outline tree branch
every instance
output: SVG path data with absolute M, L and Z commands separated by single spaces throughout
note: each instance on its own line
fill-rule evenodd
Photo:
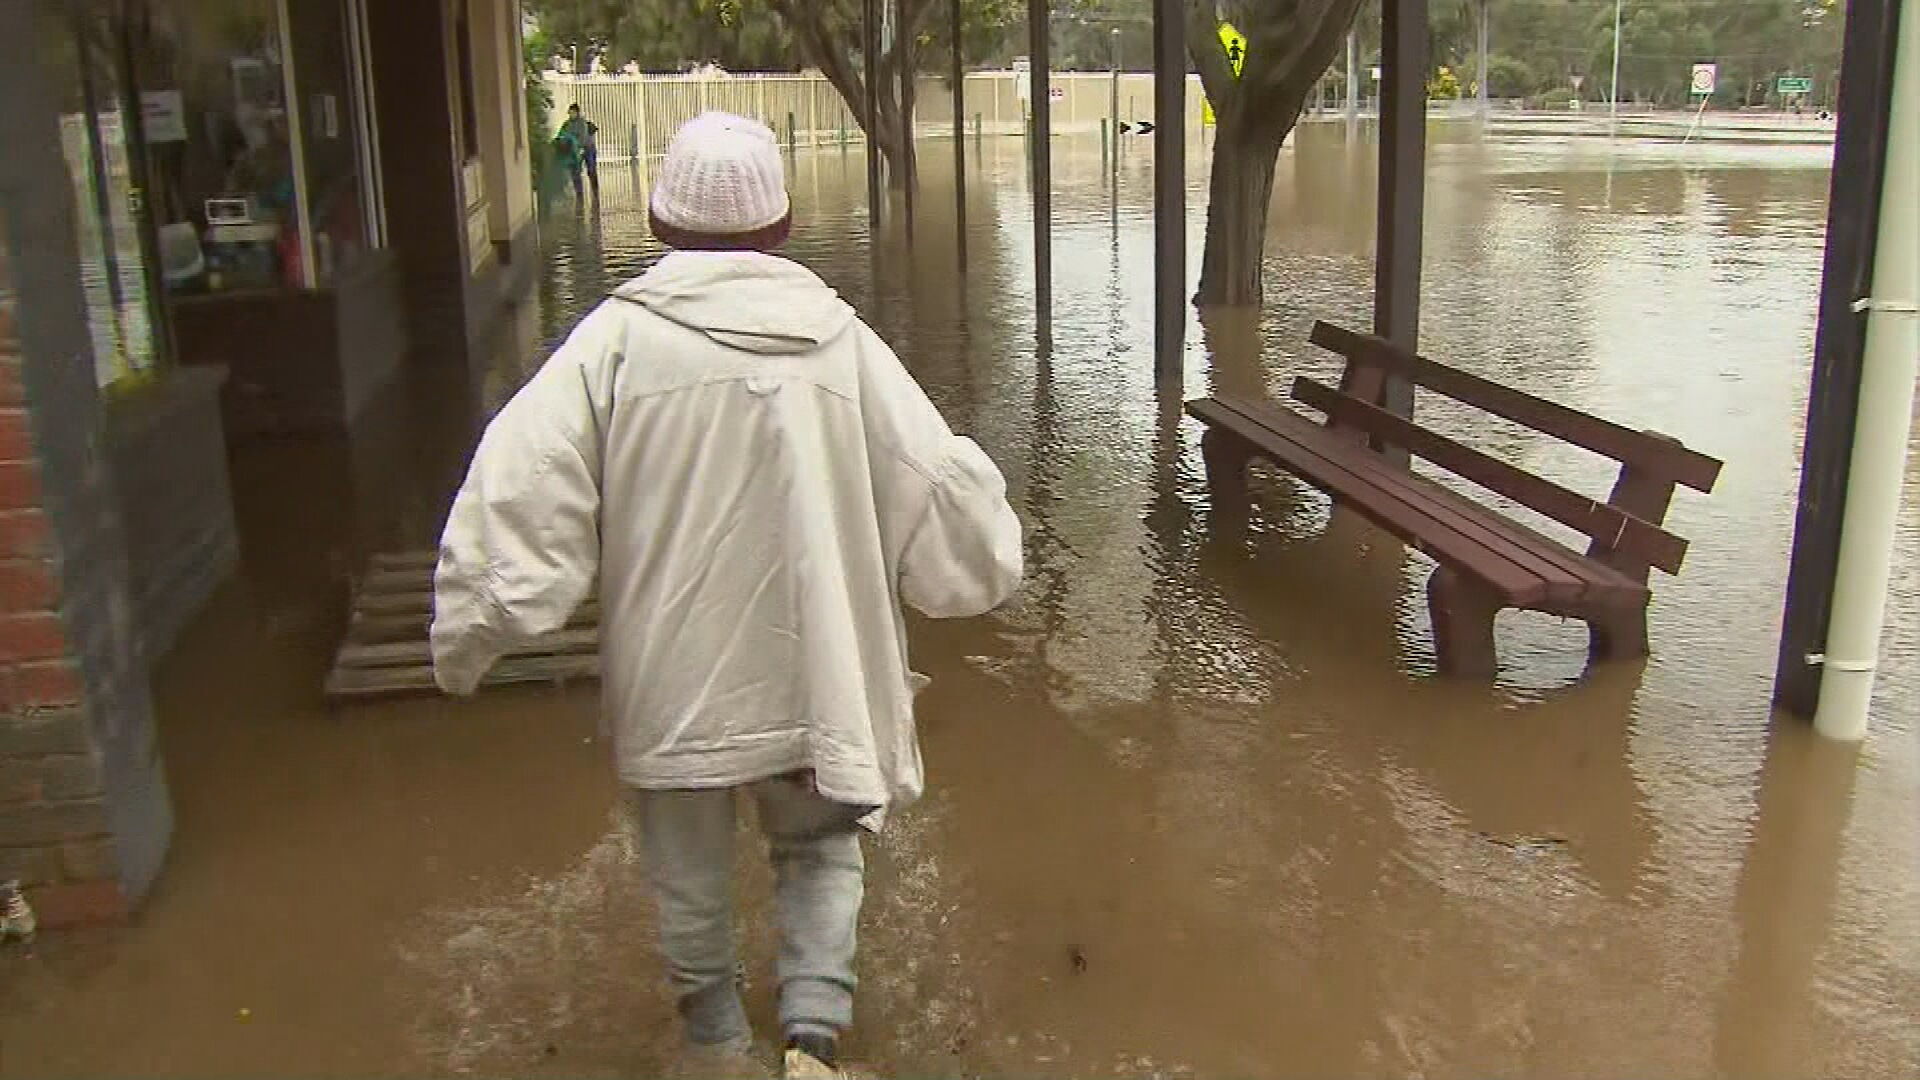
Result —
M 1356 16 L 1361 0 L 1304 0 L 1292 6 L 1292 17 L 1255 23 L 1248 31 L 1248 54 L 1239 89 L 1246 123 L 1255 124 L 1264 131 L 1286 131 L 1292 127 L 1312 85 L 1327 70 Z
M 823 74 L 839 93 L 856 123 L 871 138 L 874 125 L 866 110 L 866 99 L 863 75 L 854 70 L 847 55 L 832 44 L 827 35 L 823 17 L 815 11 L 801 13 L 797 0 L 770 0 L 770 5 L 784 20 Z
M 1220 118 L 1237 110 L 1240 89 L 1219 39 L 1217 20 L 1213 0 L 1189 0 L 1185 3 L 1187 50 L 1200 76 L 1204 93 Z

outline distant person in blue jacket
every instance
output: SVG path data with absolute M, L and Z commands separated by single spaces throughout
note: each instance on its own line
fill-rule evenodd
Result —
M 579 106 L 576 102 L 568 107 L 568 119 L 561 126 L 561 132 L 572 140 L 576 148 L 570 171 L 577 198 L 584 198 L 583 177 L 590 182 L 596 199 L 600 196 L 597 169 L 597 126 L 585 118 Z

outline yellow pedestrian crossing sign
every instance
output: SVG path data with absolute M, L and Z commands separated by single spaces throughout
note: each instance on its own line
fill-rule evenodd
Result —
M 1222 22 L 1218 28 L 1218 37 L 1233 74 L 1237 80 L 1241 75 L 1246 55 L 1247 38 L 1230 23 Z M 1203 98 L 1202 109 L 1202 124 L 1208 126 L 1213 126 L 1216 122 L 1216 117 L 1210 101 Z
M 1246 38 L 1231 23 L 1221 22 L 1218 31 L 1218 36 L 1235 77 L 1238 78 L 1242 73 L 1247 42 Z

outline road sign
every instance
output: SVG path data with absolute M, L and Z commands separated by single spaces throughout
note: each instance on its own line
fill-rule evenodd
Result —
M 1810 94 L 1813 89 L 1813 79 L 1805 77 L 1780 77 L 1777 81 L 1777 92 L 1782 95 L 1795 94 Z
M 1232 24 L 1222 22 L 1218 29 L 1218 35 L 1234 76 L 1238 78 L 1242 72 L 1246 52 L 1247 40 Z
M 1241 75 L 1246 55 L 1247 43 L 1245 36 L 1229 23 L 1223 22 L 1218 27 L 1218 37 L 1229 63 L 1231 71 L 1237 80 Z M 1213 126 L 1216 122 L 1216 116 L 1210 101 L 1203 97 L 1201 118 L 1203 126 Z
M 1717 84 L 1717 63 L 1697 63 L 1692 66 L 1690 89 L 1694 95 L 1708 96 L 1714 94 Z

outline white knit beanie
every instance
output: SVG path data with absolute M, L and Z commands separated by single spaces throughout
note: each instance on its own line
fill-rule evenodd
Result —
M 785 187 L 783 165 L 774 132 L 752 119 L 715 111 L 701 114 L 684 124 L 672 138 L 649 199 L 651 212 L 662 224 L 697 234 L 722 235 L 753 232 L 777 224 L 790 213 L 790 202 Z

